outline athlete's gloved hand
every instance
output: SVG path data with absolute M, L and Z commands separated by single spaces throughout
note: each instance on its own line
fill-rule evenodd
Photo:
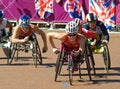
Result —
M 95 42 L 91 42 L 91 45 L 95 45 L 97 43 Z
M 108 44 L 108 41 L 106 40 L 102 40 L 102 43 Z
M 47 46 L 44 46 L 42 50 L 43 53 L 47 52 L 48 48 Z
M 57 48 L 53 48 L 53 53 L 57 54 L 58 52 L 59 54 L 59 49 Z
M 12 33 L 10 32 L 8 32 L 8 37 L 12 36 Z
M 22 40 L 25 42 L 27 42 L 29 40 L 29 36 L 27 36 Z

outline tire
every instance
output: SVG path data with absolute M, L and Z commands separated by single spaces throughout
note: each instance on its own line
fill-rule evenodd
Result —
M 73 61 L 70 60 L 71 55 L 68 55 L 68 64 L 69 76 L 69 81 L 71 86 L 73 82 L 73 69 L 74 65 Z
M 9 56 L 7 64 L 11 64 L 14 58 L 15 54 L 17 50 L 17 44 L 11 44 L 9 51 Z
M 89 79 L 91 81 L 92 81 L 91 72 L 90 61 L 89 60 L 88 53 L 85 45 L 85 50 L 84 55 L 87 68 Z
M 60 53 L 58 53 L 58 55 L 55 68 L 55 81 L 57 81 L 58 74 L 59 76 L 60 74 L 64 60 L 63 61 L 64 56 L 64 52 L 65 54 L 63 47 Z
M 39 64 L 41 65 L 43 61 L 42 60 L 42 55 L 41 50 L 39 44 L 37 40 L 37 38 L 35 34 L 33 34 L 33 36 L 35 40 L 37 46 L 38 56 L 39 57 L 38 60 Z
M 9 56 L 10 48 L 10 46 L 8 46 L 8 44 L 11 45 L 11 43 L 9 37 L 5 37 L 5 38 L 0 38 L 1 39 L 3 40 L 3 43 L 2 43 L 4 46 L 2 46 L 2 49 L 4 53 L 8 60 Z M 6 45 L 7 46 L 5 46 L 5 45 Z
M 2 49 L 6 57 L 9 58 L 9 50 L 11 49 L 3 47 L 2 48 Z
M 38 53 L 37 49 L 36 44 L 35 42 L 32 42 L 33 45 L 32 54 L 35 67 L 36 69 L 37 67 L 37 63 L 38 57 L 37 53 Z
M 90 66 L 92 66 L 92 68 L 94 75 L 96 75 L 95 64 L 95 63 L 93 55 L 92 50 L 90 46 L 87 46 L 87 52 L 88 50 L 87 54 L 88 52 L 88 56 L 90 60 Z
M 32 54 L 35 67 L 36 69 L 37 67 L 38 63 L 40 66 L 42 63 L 42 56 L 39 44 L 38 43 L 37 38 L 35 34 L 33 34 L 31 40 L 31 44 L 33 45 Z
M 111 66 L 111 63 L 109 51 L 107 44 L 103 44 L 104 50 L 102 54 L 103 56 L 104 66 L 107 73 L 108 73 L 109 70 Z

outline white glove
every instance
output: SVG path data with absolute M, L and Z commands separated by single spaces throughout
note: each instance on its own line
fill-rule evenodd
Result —
M 102 40 L 102 43 L 108 44 L 108 41 L 106 40 Z
M 57 48 L 53 48 L 53 53 L 57 54 L 58 52 L 59 54 L 59 49 Z

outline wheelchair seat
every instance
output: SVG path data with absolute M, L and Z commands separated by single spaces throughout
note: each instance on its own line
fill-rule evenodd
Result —
M 92 45 L 91 47 L 92 51 L 94 54 L 98 54 L 104 52 L 104 47 L 102 46 L 96 47 L 98 46 Z

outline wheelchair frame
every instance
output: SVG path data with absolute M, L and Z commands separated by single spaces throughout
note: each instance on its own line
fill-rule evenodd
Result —
M 95 52 L 93 51 L 91 46 L 89 48 L 90 51 L 92 51 L 90 54 L 90 55 L 97 54 L 102 54 L 103 59 L 104 63 L 104 68 L 106 72 L 107 73 L 108 73 L 111 66 L 110 54 L 109 53 L 108 45 L 104 43 L 101 43 L 99 47 L 101 47 L 97 49 L 101 49 L 103 46 L 103 52 Z M 94 61 L 94 56 L 93 59 Z M 96 50 L 96 49 L 95 48 L 95 50 Z
M 2 37 L 0 37 L 0 47 L 2 47 L 4 53 L 7 57 L 8 60 L 9 58 L 9 54 L 10 46 L 11 44 L 10 39 L 6 30 L 5 28 L 4 30 L 3 34 L 4 33 Z M 7 62 L 8 62 L 8 61 L 7 60 Z
M 73 61 L 70 61 L 70 59 L 72 56 L 70 54 L 66 54 L 66 51 L 63 46 L 62 47 L 59 53 L 58 54 L 58 55 L 55 68 L 55 81 L 57 81 L 58 74 L 59 75 L 60 75 L 61 70 L 65 60 L 64 58 L 67 58 L 68 61 L 68 65 L 69 75 L 69 81 L 71 86 L 73 82 L 73 74 L 72 70 L 74 65 Z M 85 51 L 84 56 L 87 68 L 88 74 L 90 81 L 92 81 L 91 73 L 90 64 L 88 56 L 88 54 L 86 46 L 85 47 Z M 82 64 L 79 64 L 79 73 L 81 79 L 81 72 L 80 65 Z M 67 55 L 67 57 L 65 56 Z M 73 58 L 72 60 L 74 60 Z
M 8 59 L 8 64 L 11 64 L 14 58 L 17 51 L 17 55 L 16 55 L 16 58 L 18 58 L 18 53 L 19 51 L 26 51 L 26 50 L 29 51 L 30 50 L 32 51 L 32 57 L 33 57 L 34 64 L 36 68 L 39 62 L 39 64 L 42 64 L 42 54 L 41 54 L 41 50 L 40 49 L 39 43 L 38 43 L 37 38 L 35 34 L 32 35 L 32 37 L 33 38 L 32 41 L 29 40 L 27 43 L 24 43 L 27 44 L 28 43 L 29 44 L 29 47 L 27 48 L 25 47 L 25 45 L 22 44 L 11 44 L 10 50 L 9 50 L 9 56 L 11 57 Z M 34 47 L 30 49 L 30 45 L 32 45 Z M 20 46 L 21 46 L 21 47 Z M 23 46 L 23 47 L 22 46 Z M 11 51 L 11 52 L 10 52 Z

